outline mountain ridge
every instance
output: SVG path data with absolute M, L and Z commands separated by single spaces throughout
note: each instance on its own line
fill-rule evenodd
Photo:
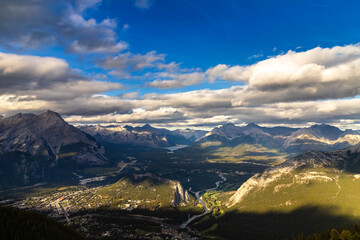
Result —
M 100 166 L 109 164 L 109 160 L 106 156 L 104 147 L 97 142 L 94 138 L 90 136 L 64 121 L 59 114 L 52 111 L 47 111 L 38 115 L 32 114 L 19 114 L 6 118 L 0 120 L 0 158 L 2 163 L 0 167 L 0 178 L 1 182 L 6 182 L 8 177 L 15 182 L 27 185 L 35 182 L 44 181 L 48 178 L 49 172 L 51 168 L 62 166 L 66 168 L 78 166 Z
M 107 126 L 95 125 L 89 125 L 79 126 L 78 128 L 83 131 L 89 134 L 98 140 L 103 142 L 107 142 L 119 144 L 126 144 L 134 146 L 138 146 L 154 148 L 159 148 L 172 146 L 177 145 L 188 145 L 195 141 L 198 138 L 205 134 L 205 131 L 195 130 L 177 130 L 171 131 L 167 129 L 161 128 L 155 128 L 148 124 L 143 125 L 145 126 L 139 127 L 126 126 L 114 125 Z
M 253 139 L 252 141 L 256 143 L 268 144 L 282 148 L 290 153 L 299 154 L 309 150 L 321 150 L 326 151 L 339 149 L 349 147 L 354 145 L 360 143 L 360 136 L 359 132 L 348 129 L 343 131 L 336 127 L 326 124 L 316 124 L 307 128 L 270 127 L 261 127 L 253 123 L 240 127 L 230 123 L 215 128 L 203 137 L 197 140 L 196 142 L 201 143 L 215 139 L 222 141 L 223 144 L 227 145 L 233 143 L 231 142 L 238 143 L 237 139 L 244 138 L 244 136 L 248 136 Z M 220 138 L 213 137 L 215 135 L 219 136 Z

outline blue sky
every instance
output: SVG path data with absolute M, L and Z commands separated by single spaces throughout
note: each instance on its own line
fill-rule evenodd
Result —
M 19 111 L 28 112 L 40 112 L 49 108 L 59 112 L 71 123 L 99 123 L 142 124 L 147 122 L 166 127 L 191 127 L 206 128 L 229 122 L 241 124 L 256 122 L 261 124 L 308 125 L 317 122 L 328 122 L 344 128 L 351 126 L 357 127 L 360 110 L 344 110 L 342 106 L 355 106 L 360 92 L 358 69 L 360 33 L 359 1 L 319 1 L 281 0 L 273 1 L 197 0 L 73 0 L 59 1 L 3 0 L 0 5 L 0 50 L 3 54 L 0 63 L 0 81 L 2 85 L 0 114 L 7 116 Z M 310 105 L 314 108 L 312 113 L 302 107 Z M 5 69 L 12 69 L 10 74 L 5 74 Z
M 356 43 L 360 36 L 359 31 L 355 31 L 356 26 L 360 24 L 360 20 L 357 16 L 360 7 L 358 1 L 347 1 L 343 2 L 335 1 L 252 1 L 236 1 L 232 0 L 220 1 L 209 0 L 199 1 L 178 1 L 154 0 L 149 8 L 141 10 L 135 8 L 130 1 L 120 1 L 115 5 L 115 9 L 111 11 L 114 1 L 104 2 L 105 13 L 112 17 L 117 17 L 121 23 L 128 24 L 132 27 L 124 33 L 120 33 L 131 45 L 131 50 L 135 52 L 146 52 L 152 50 L 167 54 L 169 61 L 181 62 L 186 67 L 195 67 L 207 68 L 222 63 L 234 65 L 239 64 L 250 64 L 258 59 L 247 59 L 262 52 L 264 58 L 269 55 L 277 54 L 283 51 L 294 50 L 298 47 L 309 49 L 319 46 L 327 47 Z M 102 12 L 101 18 L 105 17 Z

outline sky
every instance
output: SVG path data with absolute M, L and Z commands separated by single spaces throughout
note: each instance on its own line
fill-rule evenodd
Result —
M 360 129 L 360 17 L 360 2 L 355 0 L 340 1 L 326 0 L 114 0 L 0 0 L 0 115 L 6 117 L 18 113 L 40 113 L 49 109 L 59 113 L 71 124 L 100 124 L 141 125 L 148 123 L 158 127 L 208 129 L 230 122 L 240 125 L 254 123 L 264 126 L 309 126 L 316 123 L 327 123 L 343 128 Z

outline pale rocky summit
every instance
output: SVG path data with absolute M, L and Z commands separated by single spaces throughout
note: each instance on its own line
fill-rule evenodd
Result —
M 207 133 L 207 131 L 201 130 L 195 130 L 187 128 L 188 129 L 180 129 L 172 131 L 175 135 L 179 135 L 183 136 L 187 139 L 194 142 L 198 139 L 206 135 Z

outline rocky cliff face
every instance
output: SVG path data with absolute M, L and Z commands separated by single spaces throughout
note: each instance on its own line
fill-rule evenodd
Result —
M 174 200 L 173 202 L 175 206 L 179 205 L 182 201 L 183 202 L 187 203 L 189 200 L 189 195 L 187 190 L 185 189 L 183 189 L 182 184 L 181 186 L 180 182 L 176 182 L 174 186 L 175 191 L 174 196 Z
M 0 167 L 0 171 L 13 171 L 16 179 L 22 178 L 22 184 L 31 184 L 32 179 L 45 180 L 47 169 L 59 166 L 64 164 L 68 166 L 79 166 L 104 165 L 109 162 L 105 155 L 105 149 L 90 136 L 65 122 L 56 112 L 48 111 L 38 115 L 30 114 L 20 114 L 7 118 L 0 119 L 0 152 L 2 163 Z M 6 165 L 8 169 L 3 168 Z

